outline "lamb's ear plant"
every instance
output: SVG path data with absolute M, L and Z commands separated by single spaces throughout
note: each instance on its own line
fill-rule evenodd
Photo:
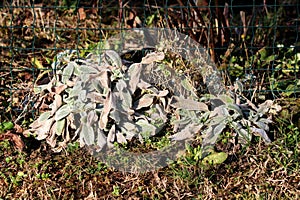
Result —
M 195 109 L 199 112 L 208 111 L 207 107 L 204 103 L 195 101 L 194 99 L 187 99 L 186 94 L 192 94 L 194 91 L 189 91 L 184 87 L 188 84 L 178 76 L 174 75 L 169 78 L 174 78 L 180 83 L 186 83 L 177 87 L 179 91 L 174 91 L 174 87 L 170 90 L 164 85 L 161 90 L 158 85 L 153 84 L 151 81 L 156 81 L 160 83 L 165 80 L 174 73 L 172 69 L 161 63 L 158 62 L 164 58 L 164 53 L 160 52 L 154 53 L 143 58 L 142 63 L 135 63 L 128 67 L 123 66 L 121 59 L 115 51 L 107 50 L 99 54 L 90 54 L 84 59 L 78 58 L 77 52 L 63 52 L 57 56 L 57 61 L 52 65 L 54 74 L 52 80 L 46 85 L 37 86 L 35 90 L 39 97 L 39 102 L 43 107 L 47 107 L 46 100 L 53 101 L 49 106 L 49 110 L 41 114 L 39 118 L 32 123 L 27 133 L 35 135 L 38 140 L 46 139 L 49 144 L 53 147 L 55 151 L 59 151 L 72 141 L 79 140 L 81 146 L 91 146 L 95 145 L 100 151 L 104 146 L 113 147 L 113 142 L 125 143 L 134 137 L 138 137 L 141 142 L 145 139 L 156 135 L 164 127 L 168 120 L 168 116 L 174 115 L 181 109 Z M 176 126 L 176 133 L 182 134 L 189 130 L 180 124 L 179 128 Z M 158 77 L 162 73 L 166 77 Z M 190 104 L 189 108 L 185 108 L 186 104 Z M 172 95 L 176 93 L 178 96 Z M 195 131 L 199 131 L 199 127 Z M 155 73 L 157 77 L 153 76 Z
M 192 138 L 199 133 L 203 135 L 202 156 L 207 156 L 222 132 L 227 128 L 233 129 L 240 144 L 248 144 L 254 132 L 259 135 L 269 144 L 270 140 L 267 134 L 271 121 L 268 117 L 271 110 L 275 108 L 272 101 L 267 101 L 256 108 L 251 102 L 242 96 L 242 85 L 239 81 L 230 93 L 216 96 L 210 95 L 205 95 L 201 99 L 197 96 L 190 78 L 178 73 L 164 62 L 166 52 L 154 52 L 145 56 L 140 63 L 134 63 L 129 66 L 124 66 L 118 53 L 112 50 L 104 50 L 97 53 L 91 53 L 85 58 L 80 58 L 78 52 L 68 51 L 60 53 L 52 65 L 54 76 L 48 84 L 36 86 L 35 91 L 39 98 L 38 105 L 49 110 L 43 112 L 24 134 L 34 134 L 38 140 L 45 140 L 56 151 L 60 151 L 72 142 L 79 141 L 81 147 L 88 146 L 100 151 L 106 148 L 114 148 L 114 142 L 124 144 L 136 137 L 141 143 L 158 134 L 168 125 L 172 133 L 168 138 L 174 141 L 179 141 Z M 51 102 L 49 106 L 46 102 Z
M 271 113 L 275 114 L 280 111 L 281 107 L 273 102 L 272 100 L 268 100 L 258 106 L 258 108 L 245 97 L 242 95 L 243 89 L 241 82 L 236 81 L 235 86 L 231 94 L 233 95 L 228 95 L 224 94 L 217 97 L 212 96 L 210 97 L 211 101 L 219 101 L 219 106 L 215 107 L 210 113 L 208 119 L 205 123 L 206 128 L 203 133 L 204 133 L 204 138 L 202 144 L 202 148 L 204 156 L 210 152 L 210 148 L 214 145 L 222 132 L 227 128 L 229 128 L 235 132 L 237 139 L 238 143 L 244 145 L 249 144 L 251 140 L 253 135 L 257 135 L 261 136 L 266 143 L 270 143 L 271 141 L 267 134 L 269 130 L 269 124 L 272 123 L 271 117 Z

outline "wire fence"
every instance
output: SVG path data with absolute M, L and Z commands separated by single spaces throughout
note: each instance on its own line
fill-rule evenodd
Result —
M 0 120 L 5 120 L 13 116 L 17 116 L 23 111 L 30 100 L 30 92 L 34 84 L 41 84 L 50 74 L 51 64 L 58 53 L 64 50 L 73 49 L 78 50 L 83 55 L 95 48 L 104 40 L 123 30 L 143 27 L 152 28 L 157 27 L 175 29 L 188 35 L 205 48 L 211 59 L 222 73 L 226 86 L 238 79 L 244 83 L 247 95 L 253 100 L 257 101 L 268 98 L 289 97 L 299 97 L 300 89 L 300 65 L 299 39 L 300 7 L 297 0 L 261 1 L 226 1 L 192 0 L 188 1 L 178 0 L 163 1 L 149 0 L 140 1 L 122 0 L 117 1 L 101 0 L 92 0 L 88 1 L 70 0 L 57 1 L 51 0 L 30 1 L 18 0 L 5 0 L 0 2 L 0 109 L 2 113 Z

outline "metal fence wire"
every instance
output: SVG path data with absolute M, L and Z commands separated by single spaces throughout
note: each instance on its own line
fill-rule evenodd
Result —
M 244 83 L 247 95 L 253 96 L 252 100 L 257 101 L 268 98 L 289 97 L 298 97 L 300 92 L 299 66 L 300 54 L 299 49 L 300 43 L 299 38 L 300 8 L 298 0 L 256 0 L 251 1 L 231 0 L 187 0 L 143 0 L 139 1 L 125 0 L 58 0 L 5 0 L 0 2 L 0 106 L 1 114 L 0 120 L 5 120 L 12 116 L 16 116 L 25 109 L 30 97 L 30 92 L 34 84 L 39 84 L 50 75 L 51 64 L 58 53 L 70 49 L 79 50 L 83 55 L 90 50 L 96 48 L 101 41 L 120 31 L 128 29 L 146 27 L 150 29 L 155 27 L 176 29 L 192 38 L 205 48 L 211 59 L 222 73 L 226 86 L 238 79 Z

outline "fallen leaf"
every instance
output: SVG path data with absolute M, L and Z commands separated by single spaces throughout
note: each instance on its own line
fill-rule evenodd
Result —
M 18 133 L 23 133 L 24 130 L 20 125 L 16 124 L 15 123 L 14 128 L 17 134 Z
M 24 149 L 25 145 L 23 141 L 22 140 L 19 135 L 12 133 L 10 131 L 6 132 L 8 133 L 0 134 L 0 141 L 7 140 L 11 141 L 15 146 L 18 150 L 22 151 Z
M 86 14 L 84 10 L 84 8 L 79 8 L 78 11 L 79 15 L 79 19 L 82 20 L 86 19 Z

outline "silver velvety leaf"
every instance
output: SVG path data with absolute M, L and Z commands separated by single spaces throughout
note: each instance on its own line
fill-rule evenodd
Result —
M 107 139 L 102 130 L 100 129 L 98 129 L 96 133 L 97 137 L 97 144 L 100 149 L 99 150 L 99 151 L 103 149 L 103 148 L 107 143 Z
M 68 104 L 64 104 L 66 105 L 61 106 L 55 114 L 55 119 L 56 121 L 60 120 L 65 117 L 69 115 L 71 111 L 71 109 L 69 105 Z
M 111 128 L 108 134 L 107 139 L 107 144 L 109 148 L 115 147 L 114 146 L 113 144 L 115 140 L 115 133 L 116 135 L 115 131 L 116 133 L 115 123 Z
M 266 143 L 271 143 L 271 141 L 267 134 L 265 130 L 253 127 L 250 128 L 253 133 L 257 133 L 263 138 Z
M 68 63 L 68 64 L 63 71 L 62 76 L 62 81 L 65 85 L 67 82 L 71 77 L 73 73 L 74 69 L 74 65 L 76 65 L 75 62 L 72 62 Z
M 186 99 L 181 97 L 173 96 L 171 99 L 170 105 L 173 107 L 178 108 L 189 110 L 210 111 L 208 110 L 208 106 L 204 103 L 196 101 L 190 99 Z
M 192 124 L 191 123 L 186 126 L 179 132 L 175 134 L 170 136 L 169 138 L 173 140 L 179 141 L 182 140 L 190 139 L 194 137 L 197 132 L 199 132 L 202 127 L 202 125 Z
M 87 124 L 82 124 L 82 128 L 81 130 L 80 137 L 86 145 L 93 145 L 95 142 L 95 136 L 94 132 L 93 127 L 92 127 Z

